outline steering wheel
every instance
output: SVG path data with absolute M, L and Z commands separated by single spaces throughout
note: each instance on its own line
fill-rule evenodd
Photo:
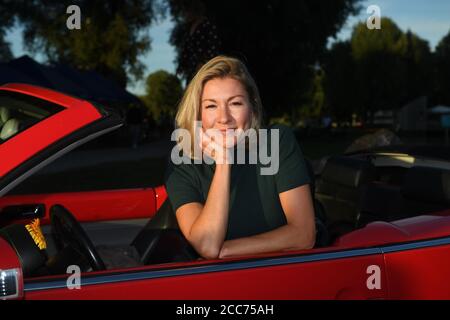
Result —
M 69 246 L 74 249 L 85 257 L 94 271 L 106 270 L 106 266 L 91 241 L 74 216 L 63 206 L 58 204 L 51 207 L 50 212 L 50 217 L 53 233 L 55 237 L 57 247 L 62 248 Z

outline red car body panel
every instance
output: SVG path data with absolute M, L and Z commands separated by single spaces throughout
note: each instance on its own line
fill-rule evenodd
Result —
M 165 186 L 159 186 L 155 188 L 154 188 L 156 203 L 156 209 L 159 209 L 166 200 L 167 200 L 168 196 L 166 191 Z
M 2 159 L 2 163 L 0 167 L 0 177 L 4 175 L 40 151 L 76 130 L 101 118 L 99 111 L 86 101 L 74 98 L 49 90 L 33 86 L 18 84 L 11 84 L 0 87 L 0 90 L 23 93 L 47 100 L 48 101 L 59 104 L 65 108 L 64 112 L 59 112 L 42 121 L 22 132 L 13 138 L 3 143 L 0 149 L 0 159 Z
M 230 271 L 208 272 L 192 275 L 164 276 L 136 281 L 127 281 L 97 285 L 86 285 L 77 290 L 70 290 L 66 288 L 26 292 L 26 299 L 154 299 L 158 300 L 166 299 L 259 299 L 381 299 L 386 297 L 386 279 L 381 280 L 382 286 L 380 290 L 371 290 L 367 288 L 367 267 L 371 265 L 379 265 L 384 275 L 383 259 L 382 255 L 368 255 L 349 259 L 340 259 L 255 268 L 244 268 Z M 227 265 L 225 260 L 218 263 L 202 264 L 202 267 Z M 165 270 L 170 272 L 170 267 Z
M 435 216 L 423 216 L 402 220 L 392 223 L 376 222 L 342 237 L 331 247 L 306 251 L 248 256 L 243 261 L 237 257 L 232 259 L 160 265 L 84 274 L 88 282 L 79 290 L 71 290 L 64 288 L 26 291 L 25 299 L 279 299 L 344 299 L 427 298 L 431 297 L 450 298 L 450 291 L 444 278 L 450 265 L 449 245 L 440 245 L 430 248 L 414 248 L 415 244 L 430 241 L 429 239 L 446 239 L 450 230 L 450 217 L 445 215 L 447 211 Z M 368 270 L 369 266 L 376 266 L 380 268 L 381 284 L 380 289 L 369 289 L 367 285 L 370 274 Z M 35 284 L 41 281 L 65 281 L 66 277 L 50 277 L 46 279 L 35 279 L 27 284 Z M 125 278 L 103 283 L 103 277 L 108 274 L 113 277 L 119 273 Z M 255 262 L 263 265 L 267 262 L 268 266 L 248 267 L 246 263 L 251 264 Z M 286 264 L 277 265 L 272 262 L 278 259 L 286 259 Z M 205 268 L 205 272 L 197 273 L 191 271 L 200 268 Z M 362 252 L 353 256 L 346 256 L 349 252 Z M 290 259 L 305 260 L 299 263 L 292 263 Z M 164 187 L 155 189 L 160 192 L 164 193 Z M 404 250 L 401 246 L 414 246 Z M 398 251 L 392 251 L 394 247 L 399 247 Z M 95 284 L 96 280 L 102 284 Z
M 367 247 L 377 245 L 384 245 L 392 243 L 398 243 L 443 237 L 450 235 L 450 210 L 446 210 L 433 215 L 420 216 L 396 221 L 391 223 L 385 222 L 376 222 L 368 224 L 365 228 L 359 229 L 341 237 L 335 242 L 334 246 L 344 248 Z
M 397 252 L 385 254 L 386 270 L 389 286 L 389 292 L 388 297 L 392 299 L 450 299 L 449 271 L 450 269 L 450 245 L 443 245 L 441 246 L 433 246 L 412 250 L 405 250 Z
M 45 215 L 41 220 L 41 224 L 49 224 L 49 211 L 52 206 L 56 204 L 62 205 L 72 212 L 79 222 L 89 222 L 111 220 L 151 218 L 158 208 L 154 189 L 149 187 L 143 189 L 111 190 L 101 191 L 79 192 L 29 195 L 18 195 L 6 196 L 0 199 L 0 211 L 3 207 L 14 205 L 41 204 L 45 204 Z

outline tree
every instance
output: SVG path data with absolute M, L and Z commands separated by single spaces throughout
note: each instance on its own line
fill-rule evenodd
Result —
M 407 99 L 411 100 L 421 95 L 430 96 L 432 95 L 433 87 L 433 57 L 428 42 L 408 30 L 402 39 L 404 43 L 402 46 L 402 55 L 406 64 L 406 75 L 407 95 Z
M 376 110 L 391 109 L 398 109 L 406 103 L 419 96 L 431 94 L 432 58 L 428 43 L 410 31 L 404 32 L 389 18 L 383 18 L 381 22 L 381 30 L 369 30 L 364 22 L 358 23 L 354 27 L 350 41 L 340 42 L 335 43 L 326 53 L 323 66 L 325 73 L 325 86 L 326 100 L 325 105 L 330 109 L 334 117 L 340 120 L 348 119 L 354 112 L 366 119 L 367 114 L 372 115 Z
M 139 57 L 150 49 L 150 39 L 147 33 L 142 32 L 153 23 L 161 11 L 154 4 L 155 0 L 120 0 L 112 1 L 90 0 L 67 1 L 53 0 L 32 1 L 26 0 L 19 0 L 14 3 L 15 11 L 24 27 L 24 41 L 28 49 L 34 52 L 43 52 L 50 61 L 69 64 L 77 68 L 97 71 L 108 77 L 115 79 L 118 83 L 125 87 L 130 74 L 134 79 L 141 78 L 144 67 Z M 78 5 L 81 11 L 81 29 L 69 30 L 66 26 L 66 22 L 70 15 L 66 13 L 67 7 L 73 4 Z
M 359 103 L 361 106 L 360 111 L 364 117 L 380 109 L 397 109 L 410 100 L 419 96 L 429 94 L 429 88 L 431 64 L 431 55 L 428 43 L 409 31 L 405 33 L 389 18 L 383 18 L 381 22 L 381 30 L 369 30 L 364 23 L 357 24 L 354 28 L 351 39 L 352 55 L 355 61 L 356 79 L 354 91 L 358 92 Z
M 324 52 L 329 37 L 335 35 L 350 14 L 356 13 L 358 0 L 299 0 L 295 1 L 281 0 L 269 0 L 247 1 L 234 0 L 222 1 L 203 1 L 206 16 L 215 22 L 220 36 L 224 54 L 236 56 L 244 61 L 258 84 L 265 109 L 269 116 L 279 116 L 285 113 L 290 113 L 291 108 L 297 108 L 310 98 L 303 95 L 309 89 L 314 78 L 314 66 Z M 172 15 L 175 22 L 175 27 L 171 37 L 172 44 L 181 52 L 186 34 L 186 25 L 183 13 L 187 1 L 177 0 L 169 0 Z
M 435 52 L 435 58 L 436 62 L 435 67 L 436 81 L 435 83 L 437 100 L 436 103 L 450 105 L 450 30 L 440 41 L 437 46 Z
M 12 59 L 13 57 L 13 55 L 10 49 L 9 44 L 9 43 L 4 40 L 4 34 L 2 35 L 0 31 L 0 62 L 6 62 Z
M 143 98 L 144 102 L 152 116 L 157 121 L 161 121 L 162 118 L 169 117 L 174 117 L 177 105 L 181 98 L 183 91 L 180 80 L 174 75 L 163 70 L 159 70 L 149 75 L 146 81 L 146 94 Z
M 351 119 L 352 114 L 358 111 L 358 100 L 360 99 L 358 93 L 355 89 L 356 84 L 355 73 L 355 62 L 352 53 L 351 41 L 335 42 L 327 52 L 324 58 L 324 65 L 323 65 L 325 76 L 324 75 L 325 106 L 336 120 L 342 121 Z
M 369 30 L 364 22 L 355 26 L 351 38 L 352 54 L 355 60 L 356 66 L 356 90 L 359 94 L 359 110 L 365 120 L 367 114 L 372 115 L 376 110 L 383 109 L 393 109 L 406 99 L 406 88 L 405 83 L 406 75 L 405 66 L 401 58 L 402 32 L 394 22 L 388 18 L 383 18 L 381 22 L 381 30 L 375 29 Z
M 13 2 L 9 0 L 0 0 L 0 62 L 6 62 L 13 58 L 13 55 L 10 48 L 10 44 L 4 39 L 7 30 L 13 26 L 14 22 L 14 17 L 13 13 L 10 9 Z
M 324 111 L 325 96 L 323 87 L 324 83 L 324 73 L 322 69 L 318 69 L 315 73 L 314 78 L 308 91 L 306 92 L 306 96 L 310 98 L 305 101 L 307 101 L 304 105 L 300 107 L 300 114 L 301 118 L 316 118 L 316 119 L 320 117 Z

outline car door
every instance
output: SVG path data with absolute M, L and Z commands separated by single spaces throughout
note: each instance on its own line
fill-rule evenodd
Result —
M 25 282 L 25 299 L 382 299 L 387 297 L 385 269 L 380 248 L 370 248 L 339 250 L 327 248 L 273 256 L 251 257 L 244 259 L 234 259 L 207 261 L 199 261 L 182 264 L 170 264 L 118 271 L 114 270 L 81 275 L 79 289 L 69 289 L 67 284 L 73 283 L 73 275 L 48 279 L 29 280 Z
M 30 122 L 21 129 L 10 135 L 5 139 L 0 139 L 0 159 L 0 196 L 4 195 L 10 190 L 38 170 L 75 148 L 99 136 L 118 128 L 123 125 L 123 120 L 116 111 L 106 109 L 83 100 L 78 99 L 48 89 L 22 84 L 9 84 L 0 87 L 0 100 L 3 106 L 7 106 L 11 113 L 17 115 L 9 121 Z M 26 118 L 23 109 L 27 115 L 32 114 L 36 116 Z M 20 120 L 19 115 L 25 118 Z
M 449 284 L 450 268 L 450 237 L 444 237 L 442 238 L 425 240 L 399 245 L 394 245 L 383 248 L 386 264 L 386 273 L 389 280 L 388 284 L 389 288 L 388 297 L 392 299 L 450 299 L 450 288 Z

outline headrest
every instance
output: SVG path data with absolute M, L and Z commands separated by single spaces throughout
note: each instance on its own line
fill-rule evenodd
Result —
M 402 191 L 403 197 L 422 202 L 427 202 L 441 204 L 450 204 L 450 170 L 437 168 L 414 166 L 407 171 L 403 185 Z
M 375 168 L 371 162 L 365 160 L 342 156 L 335 156 L 328 159 L 322 172 L 321 179 L 330 182 L 350 187 L 356 188 L 375 179 Z
M 5 107 L 0 107 L 0 127 L 9 120 L 10 114 L 9 109 Z
M 9 119 L 3 126 L 0 132 L 0 139 L 5 140 L 17 133 L 19 130 L 19 122 L 17 119 L 13 118 L 11 119 Z

